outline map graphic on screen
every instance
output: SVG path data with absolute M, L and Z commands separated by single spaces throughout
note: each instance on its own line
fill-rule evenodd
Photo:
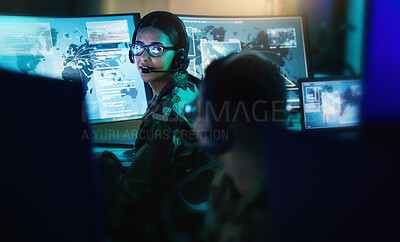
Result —
M 360 79 L 356 79 L 352 80 L 337 80 L 303 81 L 301 82 L 302 94 L 302 105 L 304 129 L 319 129 L 336 128 L 357 126 L 360 122 L 361 112 L 362 85 Z
M 206 68 L 213 60 L 221 58 L 235 52 L 240 52 L 240 47 L 241 49 L 240 42 L 238 41 L 225 42 L 207 41 L 201 41 L 200 44 L 200 49 L 202 54 L 201 57 L 202 69 L 205 70 Z
M 302 17 L 298 16 L 290 17 L 271 17 L 249 18 L 188 16 L 180 16 L 185 25 L 190 40 L 189 57 L 191 61 L 188 72 L 193 75 L 202 78 L 208 65 L 214 60 L 230 54 L 231 53 L 252 49 L 260 52 L 280 66 L 283 74 L 286 80 L 287 94 L 287 102 L 293 107 L 299 107 L 299 101 L 297 79 L 308 77 L 311 68 L 307 63 L 306 38 L 304 35 L 303 23 Z
M 134 15 L 106 15 L 108 16 L 90 17 L 56 18 L 46 17 L 8 16 L 0 16 L 0 67 L 26 74 L 37 75 L 69 81 L 82 81 L 84 89 L 88 119 L 93 122 L 104 122 L 140 118 L 146 110 L 147 100 L 144 83 L 141 79 L 136 67 L 128 60 L 128 46 L 135 27 L 134 22 Z

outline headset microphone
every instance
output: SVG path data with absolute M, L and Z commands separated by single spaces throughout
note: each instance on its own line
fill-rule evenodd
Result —
M 179 68 L 172 69 L 166 70 L 157 70 L 153 68 L 147 67 L 142 67 L 141 70 L 142 73 L 160 72 L 175 72 L 179 70 Z

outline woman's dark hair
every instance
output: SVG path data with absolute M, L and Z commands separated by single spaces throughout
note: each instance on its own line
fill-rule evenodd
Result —
M 142 18 L 132 37 L 132 43 L 136 42 L 137 33 L 143 28 L 148 27 L 152 27 L 157 29 L 161 31 L 166 35 L 167 35 L 175 50 L 178 50 L 175 55 L 171 63 L 171 69 L 176 69 L 176 71 L 184 72 L 188 67 L 190 62 L 188 58 L 189 48 L 189 40 L 186 32 L 186 28 L 183 22 L 175 15 L 169 12 L 161 11 L 157 11 L 148 14 Z M 134 63 L 134 57 L 131 51 L 129 51 L 129 57 L 131 62 Z
M 140 23 L 138 31 L 143 28 L 148 27 L 153 27 L 158 29 L 168 36 L 170 40 L 174 47 L 181 48 L 186 48 L 186 36 L 183 28 L 183 24 L 179 18 L 173 14 L 168 12 L 158 11 L 159 12 L 154 12 L 147 15 L 143 18 L 141 23 Z

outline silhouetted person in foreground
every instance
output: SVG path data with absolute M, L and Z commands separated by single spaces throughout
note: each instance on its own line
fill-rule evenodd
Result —
M 264 138 L 262 134 L 267 127 L 280 129 L 284 127 L 286 97 L 283 79 L 278 66 L 257 52 L 245 52 L 230 55 L 224 58 L 212 62 L 207 69 L 198 100 L 198 118 L 195 124 L 195 129 L 200 135 L 200 144 L 220 161 L 221 165 L 215 175 L 211 190 L 210 205 L 206 220 L 204 237 L 205 241 L 274 241 L 274 231 L 271 221 L 271 212 L 268 191 L 269 182 L 266 157 L 264 153 Z

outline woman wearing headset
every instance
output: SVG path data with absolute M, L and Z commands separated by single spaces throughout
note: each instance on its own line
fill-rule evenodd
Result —
M 143 17 L 133 36 L 133 40 L 130 46 L 129 58 L 137 67 L 144 82 L 149 83 L 155 94 L 144 114 L 135 144 L 136 153 L 131 166 L 122 180 L 106 202 L 105 209 L 105 215 L 107 236 L 114 241 L 122 241 L 136 239 L 140 241 L 161 241 L 157 236 L 159 232 L 154 224 L 159 222 L 159 212 L 157 208 L 161 196 L 185 171 L 194 167 L 206 159 L 199 152 L 185 147 L 182 144 L 193 127 L 184 116 L 183 111 L 185 105 L 194 101 L 199 91 L 195 84 L 197 79 L 186 72 L 188 64 L 188 41 L 184 25 L 178 17 L 168 12 L 153 12 Z

